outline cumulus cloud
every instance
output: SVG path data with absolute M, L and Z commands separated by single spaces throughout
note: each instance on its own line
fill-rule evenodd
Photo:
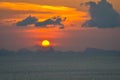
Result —
M 62 20 L 62 17 L 57 16 L 57 17 L 50 18 L 40 22 L 37 21 L 39 20 L 35 17 L 29 16 L 23 20 L 16 23 L 17 26 L 25 26 L 33 24 L 36 26 L 34 27 L 39 27 L 43 28 L 41 27 L 45 28 L 49 26 L 47 25 L 53 25 L 54 27 L 59 26 L 60 29 L 64 29 L 64 24 L 61 23 L 66 20 L 66 18 L 65 16 Z
M 106 0 L 102 0 L 97 3 L 92 1 L 84 3 L 85 4 L 80 4 L 83 5 L 89 6 L 89 11 L 91 18 L 91 19 L 85 22 L 82 26 L 83 27 L 92 27 L 105 28 L 109 28 L 120 27 L 120 14 L 116 11 L 115 10 L 112 5 L 113 4 L 111 4 Z

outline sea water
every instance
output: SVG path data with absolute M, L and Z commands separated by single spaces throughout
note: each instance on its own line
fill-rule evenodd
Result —
M 36 55 L 14 55 L 4 56 L 0 56 L 0 80 L 120 80 L 120 56 L 112 55 L 89 55 L 73 54 L 53 54 L 45 55 L 47 54 L 42 55 L 38 55 L 38 54 Z

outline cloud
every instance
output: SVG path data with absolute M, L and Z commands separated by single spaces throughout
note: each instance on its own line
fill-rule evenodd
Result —
M 57 16 L 57 17 L 50 18 L 45 20 L 41 22 L 37 22 L 35 25 L 37 27 L 47 27 L 47 25 L 51 25 L 58 26 L 56 25 L 60 26 L 60 29 L 64 29 L 64 24 L 61 23 L 66 20 L 66 16 L 63 20 L 61 17 Z
M 29 16 L 23 20 L 16 23 L 17 26 L 26 26 L 30 24 L 34 24 L 39 20 L 35 17 Z
M 16 23 L 16 26 L 25 26 L 33 24 L 35 25 L 35 27 L 45 28 L 49 26 L 47 25 L 53 25 L 51 26 L 56 27 L 58 25 L 60 29 L 64 29 L 64 24 L 61 23 L 66 20 L 66 18 L 65 16 L 62 20 L 62 17 L 57 16 L 57 17 L 50 18 L 40 22 L 37 21 L 39 20 L 35 17 L 29 16 L 27 18 L 23 19 L 23 20 Z
M 40 18 L 39 22 L 40 21 L 46 20 L 50 18 L 51 20 L 50 16 L 63 16 L 67 17 L 68 21 L 67 21 L 63 23 L 67 25 L 65 26 L 67 26 L 72 23 L 79 24 L 78 22 L 81 21 L 83 21 L 84 18 L 85 20 L 87 19 L 82 16 L 88 16 L 88 14 L 86 12 L 80 11 L 75 8 L 73 8 L 65 6 L 58 6 L 48 5 L 36 4 L 24 2 L 0 2 L 0 21 L 6 25 L 13 25 L 17 23 L 22 19 L 26 19 L 24 17 L 27 15 L 33 15 L 38 18 Z M 56 25 L 55 24 L 55 28 L 57 26 L 61 28 L 64 28 L 64 26 L 62 22 L 59 22 L 62 24 Z M 20 25 L 18 23 L 18 26 L 23 25 L 23 26 L 27 25 L 23 22 L 25 21 L 21 21 Z M 14 21 L 8 24 L 6 21 Z M 52 26 L 48 26 L 47 24 L 47 27 L 54 27 Z M 44 27 L 42 26 L 36 26 L 39 27 Z
M 47 12 L 45 11 L 50 12 L 55 12 L 56 14 L 56 11 L 62 12 L 60 11 L 64 12 L 69 11 L 73 11 L 76 9 L 72 8 L 71 8 L 63 6 L 55 6 L 45 5 L 33 4 L 29 3 L 17 2 L 0 2 L 0 8 L 5 9 L 13 10 L 26 11 L 33 11 L 40 12 L 38 11 L 43 12 Z
M 89 6 L 89 11 L 91 18 L 91 19 L 85 22 L 82 26 L 83 27 L 91 27 L 106 28 L 111 28 L 120 27 L 120 14 L 116 11 L 115 10 L 112 5 L 112 3 L 111 5 L 108 1 L 107 3 L 107 0 L 103 0 L 99 1 L 98 3 L 96 3 L 92 1 L 84 3 L 85 5 Z

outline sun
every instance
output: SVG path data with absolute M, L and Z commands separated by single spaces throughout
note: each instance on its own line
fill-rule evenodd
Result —
M 48 40 L 43 40 L 41 45 L 44 47 L 49 47 L 50 45 L 50 41 Z

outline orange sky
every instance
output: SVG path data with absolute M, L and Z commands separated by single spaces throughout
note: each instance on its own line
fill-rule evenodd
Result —
M 35 3 L 35 4 L 41 4 L 41 5 L 45 5 L 46 4 L 46 5 L 53 5 L 53 6 L 67 6 L 67 7 L 73 7 L 74 8 L 80 9 L 79 5 L 81 2 L 85 2 L 90 0 L 74 0 L 74 2 L 73 2 L 73 0 L 0 0 L 1 2 L 27 2 L 27 3 Z M 109 0 L 109 2 L 111 2 L 117 10 L 120 10 L 120 8 L 119 8 L 119 3 L 120 3 L 120 1 L 119 0 Z M 100 0 L 92 0 L 92 1 L 96 1 L 96 2 Z M 74 3 L 74 4 L 73 4 Z
M 93 29 L 87 28 L 88 29 L 81 28 L 81 25 L 82 23 L 90 18 L 87 11 L 87 8 L 83 7 L 80 7 L 80 3 L 87 1 L 90 1 L 88 0 L 64 0 L 41 0 L 43 1 L 37 0 L 1 0 L 0 3 L 0 32 L 1 30 L 0 35 L 1 37 L 2 35 L 3 39 L 0 39 L 1 46 L 0 47 L 10 48 L 12 49 L 11 45 L 18 49 L 22 47 L 29 47 L 37 45 L 43 40 L 46 39 L 50 40 L 52 43 L 52 45 L 56 46 L 57 49 L 72 50 L 83 50 L 88 47 L 93 47 L 109 49 L 115 49 L 119 50 L 120 48 L 118 48 L 119 44 L 117 42 L 113 44 L 113 47 L 104 46 L 100 45 L 102 43 L 99 42 L 104 41 L 106 41 L 112 38 L 109 36 L 105 35 L 107 30 L 108 34 L 108 35 L 114 33 L 113 35 L 116 41 L 119 40 L 115 35 L 117 35 L 116 31 L 118 32 L 118 29 L 114 29 L 114 31 L 113 31 L 109 29 L 103 30 L 105 29 L 101 29 L 91 28 Z M 40 19 L 39 20 L 39 21 L 43 21 L 44 20 L 52 17 L 55 16 L 67 17 L 67 20 L 64 22 L 62 23 L 65 25 L 65 29 L 64 30 L 60 30 L 59 27 L 53 28 L 36 28 L 32 25 L 28 26 L 27 28 L 21 27 L 16 27 L 15 24 L 17 22 L 24 19 L 25 18 L 30 15 L 34 16 Z M 115 9 L 119 11 L 119 5 L 120 1 L 118 0 L 109 0 L 113 5 L 115 8 Z M 101 39 L 102 40 L 98 40 L 99 36 L 102 38 L 100 35 L 99 31 L 101 31 L 104 36 L 108 37 L 107 40 Z M 91 39 L 95 37 L 96 41 L 96 42 L 91 41 L 93 40 Z M 107 42 L 106 45 L 112 42 L 112 40 L 111 40 Z M 93 45 L 97 42 L 97 43 L 101 43 L 96 45 Z M 99 1 L 97 0 L 92 0 L 95 1 Z M 9 39 L 10 42 L 7 41 Z M 7 42 L 3 42 L 6 40 Z M 78 46 L 78 42 L 80 42 L 79 44 Z M 14 45 L 13 43 L 14 41 Z
M 88 14 L 85 12 L 79 11 L 74 8 L 67 7 L 63 6 L 56 6 L 44 5 L 32 4 L 28 3 L 14 2 L 1 2 L 0 5 L 1 3 L 0 8 L 2 9 L 9 10 L 12 14 L 12 11 L 16 11 L 16 12 L 14 12 L 11 16 L 13 17 L 2 19 L 4 24 L 6 24 L 6 21 L 10 21 L 14 20 L 13 21 L 15 20 L 16 21 L 12 23 L 12 21 L 11 24 L 11 25 L 21 20 L 30 15 L 34 16 L 40 19 L 38 20 L 41 21 L 42 21 L 48 18 L 55 16 L 67 17 L 67 21 L 63 23 L 67 26 L 67 29 L 71 29 L 72 27 L 72 30 L 74 26 L 70 26 L 80 21 L 82 21 L 86 20 L 85 16 L 88 17 Z M 28 37 L 37 38 L 42 38 L 38 41 L 35 42 L 37 43 L 35 44 L 40 43 L 38 42 L 44 39 L 48 39 L 51 40 L 52 38 L 52 42 L 55 38 L 61 38 L 61 35 L 63 34 L 60 33 L 58 28 L 52 28 L 44 29 L 28 28 L 30 29 L 26 29 L 25 32 L 29 32 L 29 36 L 28 34 L 27 37 L 30 36 Z M 18 11 L 32 11 L 35 13 L 31 13 L 29 12 L 30 13 L 20 14 L 16 14 L 17 12 Z M 52 44 L 57 44 L 59 43 L 55 43 L 55 42 Z M 47 12 L 43 14 L 42 12 Z M 6 18 L 6 15 L 2 15 L 5 16 Z M 9 12 L 8 15 L 10 15 Z M 80 25 L 79 23 L 78 26 Z M 50 33 L 47 32 L 49 31 Z M 19 16 L 21 17 L 18 17 Z M 40 35 L 42 36 L 39 36 Z

